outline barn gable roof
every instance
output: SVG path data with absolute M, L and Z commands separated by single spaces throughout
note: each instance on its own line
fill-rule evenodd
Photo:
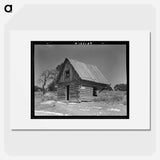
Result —
M 108 82 L 106 78 L 105 78 L 101 72 L 97 67 L 98 66 L 87 64 L 86 64 L 82 62 L 76 60 L 70 59 L 66 59 L 68 60 L 69 60 L 69 61 L 75 70 L 78 74 L 81 79 L 84 80 L 95 82 L 97 83 L 108 84 Z

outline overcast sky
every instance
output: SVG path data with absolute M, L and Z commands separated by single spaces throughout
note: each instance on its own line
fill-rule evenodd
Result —
M 65 59 L 65 58 L 69 58 L 77 60 L 85 63 L 88 64 L 96 65 L 112 86 L 119 83 L 126 83 L 126 45 L 108 45 L 104 44 L 106 45 L 36 45 L 35 48 L 35 82 L 37 85 L 37 80 L 39 76 L 44 70 L 49 69 L 56 68 L 57 65 L 62 63 Z

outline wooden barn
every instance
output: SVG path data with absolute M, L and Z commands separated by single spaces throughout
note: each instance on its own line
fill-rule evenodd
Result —
M 76 60 L 66 58 L 59 73 L 57 80 L 57 86 L 58 84 L 57 93 L 57 97 L 59 101 L 72 101 L 76 102 L 87 101 L 91 101 L 96 95 L 97 97 L 97 92 L 99 92 L 107 87 L 108 83 L 108 82 L 101 72 L 100 71 L 96 66 L 83 63 Z

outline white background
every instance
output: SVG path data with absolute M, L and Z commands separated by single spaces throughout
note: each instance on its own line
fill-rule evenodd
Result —
M 160 112 L 160 103 L 159 99 L 160 91 L 160 74 L 159 70 L 160 66 L 159 59 L 160 61 L 160 49 L 159 45 L 160 39 L 160 0 L 101 0 L 91 0 L 82 0 L 78 2 L 78 0 L 64 0 L 66 1 L 60 0 L 56 3 L 69 4 L 73 3 L 88 4 L 95 4 L 97 9 L 94 10 L 96 15 L 92 12 L 90 16 L 94 15 L 93 17 L 100 14 L 101 11 L 97 4 L 106 8 L 104 12 L 106 19 L 91 19 L 89 20 L 85 18 L 84 14 L 88 15 L 92 11 L 88 8 L 88 12 L 79 12 L 78 18 L 83 17 L 81 21 L 85 20 L 86 25 L 79 24 L 77 19 L 70 21 L 70 18 L 66 18 L 65 25 L 59 19 L 61 26 L 55 24 L 51 26 L 47 24 L 47 27 L 43 24 L 38 27 L 41 28 L 50 28 L 60 29 L 63 24 L 65 29 L 75 30 L 78 24 L 79 29 L 110 30 L 146 30 L 144 29 L 151 30 L 153 34 L 152 41 L 152 97 L 152 126 L 151 131 L 126 131 L 84 132 L 80 131 L 74 132 L 39 132 L 41 131 L 33 132 L 12 132 L 9 125 L 10 121 L 9 114 L 10 110 L 8 108 L 7 95 L 10 94 L 6 91 L 7 85 L 4 86 L 4 82 L 8 82 L 5 76 L 5 79 L 1 78 L 1 98 L 0 127 L 0 159 L 11 160 L 35 159 L 40 160 L 45 159 L 88 159 L 119 159 L 126 160 L 130 159 L 151 160 L 156 160 L 160 159 L 160 124 L 159 126 L 160 118 L 159 114 Z M 11 0 L 7 3 L 11 2 L 14 6 L 14 10 L 12 14 L 7 14 L 3 12 L 3 7 L 6 1 L 1 1 L 2 5 L 0 5 L 0 35 L 0 46 L 2 53 L 4 53 L 4 35 L 6 28 L 6 23 L 11 21 L 14 15 L 21 9 L 23 4 L 43 3 L 47 4 L 48 2 L 53 4 L 56 1 L 42 0 L 21 0 L 13 1 Z M 6 75 L 4 68 L 8 65 L 8 61 L 5 55 L 6 54 L 1 54 L 0 62 L 1 75 Z M 17 22 L 14 27 L 21 29 L 23 28 L 28 29 L 30 24 L 26 25 L 25 21 L 28 19 L 23 18 L 24 20 L 18 26 Z M 73 11 L 71 6 L 67 12 L 62 12 L 62 17 Z M 32 17 L 28 11 L 25 15 L 30 17 Z M 108 5 L 114 5 L 114 9 L 110 6 L 107 8 Z M 142 9 L 136 9 L 138 5 Z M 53 22 L 57 21 L 54 16 Z M 19 18 L 23 14 L 18 14 Z M 118 9 L 121 5 L 122 9 Z M 129 8 L 127 12 L 125 12 L 127 8 Z M 45 19 L 41 19 L 42 23 Z M 133 7 L 128 7 L 129 4 Z M 145 6 L 148 5 L 148 10 Z M 40 11 L 44 14 L 43 10 Z M 156 19 L 156 25 L 154 22 Z M 56 10 L 57 7 L 53 9 Z M 81 6 L 80 9 L 82 11 Z
M 41 31 L 11 31 L 10 36 L 10 42 L 9 46 L 10 50 L 10 73 L 9 77 L 10 81 L 10 97 L 11 125 L 11 129 L 123 129 L 127 130 L 132 129 L 150 129 L 150 72 L 150 37 L 149 32 L 145 31 L 130 31 L 126 32 L 110 31 L 109 32 L 103 31 L 63 31 L 47 31 L 49 32 Z M 30 116 L 31 112 L 30 107 L 31 99 L 30 101 L 31 94 L 30 88 L 31 72 L 30 74 L 31 68 L 31 56 L 30 58 L 31 52 L 31 41 L 37 41 L 35 40 L 44 41 L 70 41 L 74 40 L 85 41 L 90 41 L 94 40 L 101 41 L 130 41 L 130 61 L 130 102 L 130 119 L 105 119 L 89 120 L 81 119 L 83 120 L 67 119 L 49 119 L 45 120 L 31 119 Z

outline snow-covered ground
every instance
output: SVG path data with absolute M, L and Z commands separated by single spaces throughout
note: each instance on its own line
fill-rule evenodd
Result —
M 87 102 L 75 103 L 71 102 L 67 102 L 57 101 L 57 99 L 50 99 L 50 96 L 48 99 L 43 97 L 40 95 L 36 95 L 35 98 L 35 115 L 47 115 L 64 116 L 71 115 L 69 116 L 76 115 L 120 115 L 126 115 L 127 113 L 126 107 L 127 109 L 126 102 L 126 98 L 124 95 L 124 93 L 114 92 L 116 93 L 112 92 L 107 96 L 105 97 L 96 97 L 95 101 Z
M 53 100 L 47 100 L 49 101 L 41 102 L 42 105 L 45 104 L 51 105 L 55 103 L 55 101 Z
M 35 115 L 38 115 L 36 116 L 41 115 L 53 115 L 64 116 L 65 115 L 65 116 L 69 114 L 65 114 L 55 112 L 43 111 L 35 111 Z

